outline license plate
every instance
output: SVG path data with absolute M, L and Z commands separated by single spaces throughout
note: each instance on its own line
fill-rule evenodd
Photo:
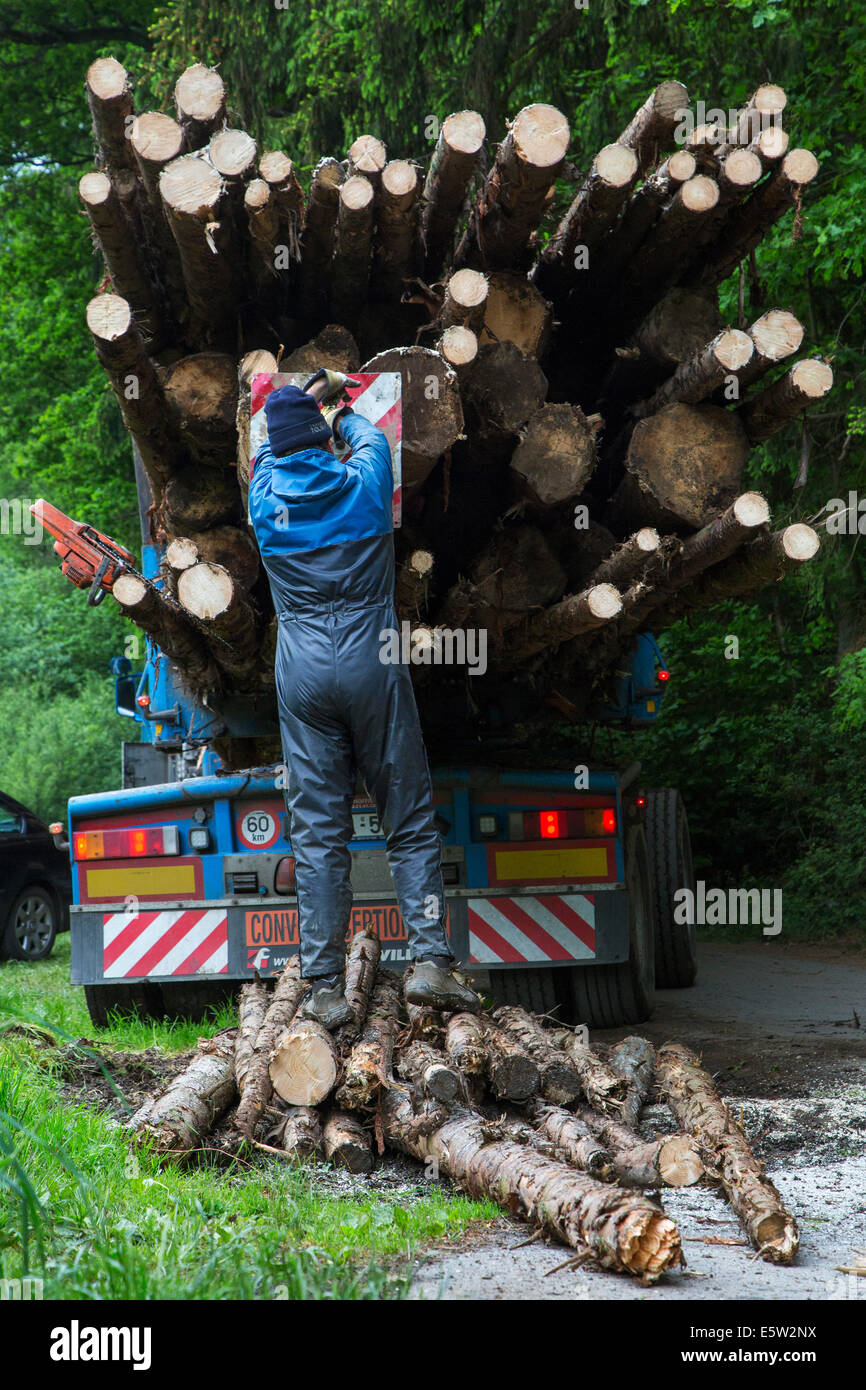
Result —
M 382 832 L 377 814 L 372 811 L 352 812 L 353 828 L 353 837 L 359 839 L 382 838 Z

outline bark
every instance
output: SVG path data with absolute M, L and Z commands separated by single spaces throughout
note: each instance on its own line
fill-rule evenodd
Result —
M 351 1173 L 357 1174 L 370 1172 L 373 1164 L 370 1136 L 355 1116 L 339 1109 L 332 1109 L 325 1120 L 323 1132 L 323 1145 L 325 1157 L 336 1166 L 344 1167 Z
M 424 1162 L 433 1157 L 441 1172 L 472 1197 L 489 1197 L 514 1215 L 535 1224 L 576 1250 L 589 1252 L 602 1267 L 638 1275 L 650 1283 L 682 1259 L 677 1227 L 655 1202 L 600 1183 L 567 1166 L 510 1141 L 487 1142 L 482 1118 L 470 1111 L 450 1119 L 428 1136 L 418 1135 L 408 1100 L 391 1091 L 383 1102 L 383 1121 L 388 1142 Z
M 664 296 L 650 312 L 635 332 L 634 341 L 643 356 L 666 371 L 674 370 L 690 358 L 723 329 L 716 298 L 681 289 L 674 289 Z
M 795 149 L 786 155 L 779 166 L 724 223 L 718 236 L 707 251 L 693 278 L 706 284 L 718 285 L 754 250 L 771 227 L 785 215 L 797 197 L 816 177 L 819 166 L 815 157 L 809 150 Z
M 443 1027 L 443 1016 L 439 1012 L 429 1007 L 406 1002 L 404 1006 L 410 1025 L 410 1037 L 425 1040 L 438 1047 L 442 1039 Z
M 291 1106 L 288 1110 L 280 1127 L 280 1144 L 287 1156 L 294 1161 L 301 1162 L 320 1156 L 324 1148 L 324 1141 L 321 1116 L 315 1108 L 304 1106 Z
M 226 569 L 209 561 L 201 561 L 182 572 L 178 580 L 178 600 L 212 639 L 212 649 L 215 660 L 230 678 L 243 682 L 250 678 L 250 667 L 255 664 L 259 643 L 259 626 L 257 616 L 241 589 Z
M 90 172 L 81 178 L 78 189 L 111 280 L 114 293 L 128 302 L 140 331 L 152 350 L 159 350 L 164 336 L 162 315 L 157 296 L 146 269 L 141 265 L 135 243 L 134 229 L 125 208 L 109 176 L 102 172 Z
M 764 84 L 756 90 L 746 105 L 739 113 L 736 122 L 727 134 L 727 142 L 723 149 L 723 154 L 735 146 L 751 147 L 760 134 L 781 131 L 780 123 L 787 101 L 787 96 L 784 89 L 774 84 Z
M 717 1093 L 712 1080 L 690 1048 L 669 1042 L 658 1050 L 656 1062 L 656 1076 L 660 1091 L 677 1121 L 696 1141 L 701 1158 L 708 1173 L 721 1183 L 732 1206 L 751 1241 L 762 1257 L 773 1263 L 791 1264 L 799 1246 L 798 1228 L 793 1216 L 787 1211 L 777 1190 L 754 1155 L 745 1134 Z
M 627 475 L 609 514 L 613 522 L 629 525 L 634 518 L 669 529 L 680 525 L 702 527 L 735 498 L 749 453 L 748 438 L 736 414 L 709 404 L 694 405 L 676 402 L 636 424 L 626 454 Z
M 186 452 L 193 461 L 220 467 L 233 462 L 236 455 L 236 418 L 238 399 L 237 367 L 234 359 L 226 354 L 205 351 L 182 358 L 161 372 L 162 389 L 171 429 L 183 443 Z
M 414 1041 L 399 1054 L 396 1068 L 399 1075 L 412 1084 L 414 1096 L 418 1099 L 427 1099 L 450 1105 L 465 1097 L 465 1084 L 459 1072 L 442 1052 L 422 1041 Z
M 471 329 L 477 335 L 484 324 L 488 293 L 488 278 L 478 271 L 467 268 L 455 272 L 447 282 L 440 320 L 442 328 L 457 325 Z
M 348 179 L 340 188 L 334 254 L 331 269 L 330 309 L 334 316 L 351 327 L 358 316 L 365 302 L 369 277 L 374 215 L 374 186 L 368 179 L 357 175 Z
M 541 406 L 547 396 L 548 380 L 535 360 L 523 353 L 511 342 L 480 347 L 477 359 L 466 380 L 464 396 L 476 433 L 484 443 L 508 445 L 521 428 Z
M 98 360 L 107 373 L 125 425 L 137 448 L 149 480 L 154 499 L 158 501 L 168 476 L 184 460 L 179 440 L 169 427 L 165 396 L 139 330 L 135 325 L 131 306 L 121 297 L 114 295 L 100 295 L 90 301 L 87 308 L 87 324 L 92 336 Z
M 501 657 L 499 664 L 502 669 L 512 669 L 528 658 L 541 652 L 556 648 L 572 638 L 602 626 L 617 616 L 623 604 L 618 590 L 610 584 L 598 584 L 590 587 L 581 594 L 568 596 L 538 615 L 527 615 L 510 633 L 507 652 Z
M 540 1089 L 545 1098 L 556 1105 L 567 1104 L 581 1094 L 582 1086 L 581 1080 L 572 1057 L 553 1045 L 536 1019 L 524 1010 L 514 1006 L 502 1006 L 493 1013 L 494 1022 L 508 1033 L 532 1058 L 539 1067 Z
M 304 227 L 305 207 L 304 193 L 293 161 L 281 151 L 268 151 L 262 157 L 259 164 L 259 176 L 267 185 L 272 197 L 279 224 L 279 235 L 284 238 L 290 260 L 296 262 L 301 259 L 301 235 Z
M 238 1005 L 238 1025 L 234 1047 L 234 1072 L 239 1094 L 243 1096 L 250 1073 L 256 1048 L 256 1043 L 267 1009 L 270 996 L 266 984 L 261 980 L 248 981 L 242 988 Z
M 697 404 L 709 397 L 731 377 L 739 379 L 739 372 L 750 364 L 754 349 L 752 340 L 748 334 L 736 329 L 725 329 L 681 364 L 674 373 L 651 397 L 634 408 L 634 413 L 639 419 L 655 413 L 673 402 Z
M 683 184 L 697 173 L 697 163 L 694 155 L 685 150 L 679 150 L 668 158 L 628 199 L 619 222 L 611 231 L 611 235 L 599 249 L 593 263 L 593 274 L 606 284 L 611 283 L 623 271 L 657 222 L 664 208 Z
M 493 1094 L 498 1098 L 522 1104 L 538 1093 L 541 1083 L 539 1066 L 523 1047 L 506 1031 L 485 1018 L 484 1023 L 485 1046 L 484 1067 Z
M 520 491 L 535 506 L 545 509 L 573 502 L 583 490 L 594 470 L 596 462 L 595 434 L 579 406 L 563 403 L 543 405 L 528 421 L 511 459 L 511 471 Z
M 94 141 L 101 167 L 113 173 L 122 168 L 135 169 L 135 161 L 128 141 L 128 122 L 133 112 L 132 88 L 128 74 L 123 66 L 113 57 L 103 57 L 94 61 L 88 68 L 85 81 L 85 90 L 92 121 Z
M 458 247 L 455 259 L 455 266 L 471 265 L 483 269 L 522 269 L 531 257 L 529 241 L 548 205 L 550 192 L 561 169 L 570 138 L 568 123 L 560 111 L 550 105 L 536 104 L 522 108 L 498 149 L 494 165 L 479 197 L 472 209 L 468 225 Z
M 255 254 L 254 276 L 258 268 L 259 282 L 264 288 L 270 280 L 279 280 L 277 265 L 280 240 L 280 218 L 276 198 L 264 179 L 258 178 L 250 181 L 244 192 L 244 206 L 252 247 Z
M 478 1016 L 466 1013 L 451 1014 L 447 1024 L 445 1042 L 447 1053 L 459 1069 L 468 1077 L 481 1077 L 484 1073 L 487 1063 L 487 1048 L 484 1023 Z
M 621 1104 L 620 1123 L 628 1129 L 637 1130 L 642 1110 L 652 1085 L 655 1050 L 650 1042 L 638 1036 L 628 1036 L 613 1047 L 608 1058 L 611 1069 L 626 1080 L 627 1089 Z
M 302 255 L 299 306 L 303 318 L 313 319 L 323 315 L 328 304 L 329 290 L 328 270 L 332 252 L 339 205 L 339 193 L 345 174 L 341 164 L 329 157 L 320 161 L 313 173 L 302 241 Z
M 448 116 L 442 125 L 423 190 L 423 208 L 420 231 L 425 258 L 425 277 L 430 283 L 437 277 L 450 253 L 457 225 L 485 136 L 485 124 L 480 114 L 473 111 L 461 111 Z
M 363 365 L 362 372 L 400 372 L 402 379 L 402 456 L 404 497 L 423 483 L 442 454 L 449 450 L 463 430 L 463 415 L 456 375 L 437 353 L 421 347 L 394 348 L 377 355 Z
M 368 1110 L 374 1107 L 381 1092 L 386 1092 L 393 1083 L 391 1071 L 396 1023 L 400 1013 L 400 996 L 394 984 L 380 974 L 373 991 L 368 1014 L 359 1042 L 354 1046 L 346 1063 L 344 1077 L 336 1095 L 337 1104 L 348 1111 Z
M 131 574 L 121 574 L 111 591 L 123 613 L 145 632 L 177 666 L 183 678 L 196 693 L 221 688 L 222 676 L 201 634 L 185 614 L 166 597 Z
M 757 537 L 741 547 L 736 555 L 723 566 L 713 567 L 675 595 L 672 602 L 653 611 L 653 626 L 669 625 L 693 610 L 703 609 L 754 593 L 782 578 L 795 565 L 809 561 L 818 553 L 820 542 L 816 532 L 805 523 L 795 523 L 781 531 Z
M 545 355 L 549 346 L 553 324 L 552 305 L 527 278 L 508 272 L 495 272 L 487 278 L 488 289 L 483 325 L 480 335 L 480 344 L 511 342 L 525 355 L 541 360 Z
M 235 1126 L 242 1136 L 252 1140 L 256 1126 L 273 1094 L 273 1088 L 269 1073 L 269 1065 L 272 1049 L 292 1020 L 307 989 L 307 983 L 301 979 L 299 957 L 294 955 L 278 979 L 256 1041 L 255 1051 L 249 1067 L 243 1095 L 234 1118 Z
M 451 627 L 489 629 L 494 640 L 498 640 L 526 614 L 544 607 L 562 594 L 566 583 L 565 572 L 550 549 L 543 533 L 535 526 L 519 523 L 502 529 L 482 552 L 473 566 L 469 580 L 459 581 L 447 594 L 439 614 L 439 624 Z
M 408 161 L 394 160 L 387 164 L 382 174 L 379 192 L 376 231 L 376 261 L 375 272 L 376 286 L 385 297 L 399 298 L 405 288 L 405 284 L 417 271 L 417 233 L 419 201 L 421 186 L 416 167 Z
M 365 1021 L 369 1007 L 381 954 L 381 944 L 377 935 L 363 931 L 354 936 L 347 954 L 345 996 L 353 1017 L 337 1031 L 336 1040 L 340 1049 L 345 1045 L 354 1041 Z
M 546 1035 L 569 1059 L 579 1077 L 584 1097 L 599 1113 L 620 1116 L 627 1089 L 627 1081 L 610 1067 L 575 1034 L 570 1029 L 560 1030 L 556 1029 Z
M 750 443 L 754 445 L 762 443 L 794 420 L 807 409 L 826 396 L 832 387 L 833 375 L 831 367 L 821 359 L 806 359 L 796 364 L 782 377 L 741 406 L 737 414 L 741 418 Z
M 190 1064 L 169 1085 L 165 1091 L 133 1118 L 132 1125 L 138 1134 L 147 1136 L 156 1152 L 162 1155 L 187 1153 L 199 1147 L 216 1122 L 232 1103 L 236 1095 L 232 1062 L 234 1030 L 229 1030 L 209 1040 L 200 1040 L 198 1053 Z
M 588 176 L 533 270 L 533 282 L 542 293 L 554 298 L 562 297 L 586 271 L 586 266 L 578 267 L 574 258 L 578 249 L 589 254 L 591 265 L 594 252 L 616 221 L 638 178 L 638 157 L 634 150 L 619 144 L 605 146 L 598 154 Z
M 187 532 L 197 533 L 235 518 L 238 512 L 238 491 L 236 482 L 230 473 L 213 470 L 205 471 L 195 465 L 187 465 L 172 474 L 165 487 L 163 506 L 166 524 L 171 534 L 181 535 Z
M 226 108 L 224 84 L 217 70 L 198 63 L 187 68 L 176 82 L 174 93 L 177 116 L 184 133 L 184 149 L 188 152 L 205 147 L 224 121 Z
M 528 1113 L 537 1130 L 553 1147 L 555 1157 L 603 1180 L 607 1180 L 611 1175 L 611 1158 L 605 1147 L 596 1138 L 585 1121 L 568 1111 L 540 1100 L 534 1100 L 528 1108 Z
M 231 332 L 237 281 L 232 269 L 234 253 L 231 243 L 231 221 L 219 215 L 225 185 L 218 171 L 200 155 L 188 155 L 172 161 L 160 174 L 159 187 L 166 218 L 177 246 L 191 315 L 191 333 L 195 336 L 203 335 L 214 346 L 234 347 Z
M 658 85 L 644 103 L 618 138 L 617 143 L 635 151 L 641 176 L 656 162 L 659 150 L 672 142 L 673 135 L 689 104 L 688 91 L 680 82 L 669 80 Z
M 146 223 L 147 234 L 153 241 L 151 255 L 158 264 L 172 313 L 182 330 L 186 329 L 188 311 L 182 266 L 178 249 L 163 212 L 159 183 L 163 170 L 181 154 L 184 139 L 181 127 L 170 117 L 157 112 L 147 112 L 136 117 L 130 129 L 130 143 L 141 178 L 149 213 Z
M 621 1123 L 588 1109 L 580 1109 L 576 1116 L 606 1149 L 610 1163 L 610 1178 L 621 1186 L 654 1189 L 665 1186 L 677 1187 L 693 1185 L 703 1177 L 705 1170 L 693 1139 L 689 1135 L 678 1134 L 645 1141 Z
M 658 298 L 670 282 L 681 278 L 684 266 L 691 258 L 691 249 L 700 237 L 701 222 L 711 214 L 719 199 L 719 185 L 709 176 L 698 174 L 681 185 L 632 260 L 624 279 L 619 302 L 626 322 L 633 322 Z
M 337 1083 L 339 1071 L 339 1059 L 333 1036 L 315 1020 L 296 1017 L 276 1041 L 269 1059 L 269 1076 L 274 1092 L 289 1104 L 303 1106 L 317 1106 L 329 1096 Z
M 605 583 L 610 584 L 620 590 L 625 590 L 642 578 L 653 558 L 658 556 L 661 546 L 661 541 L 657 531 L 650 527 L 644 527 L 624 542 L 600 565 L 593 571 L 592 578 L 594 584 Z

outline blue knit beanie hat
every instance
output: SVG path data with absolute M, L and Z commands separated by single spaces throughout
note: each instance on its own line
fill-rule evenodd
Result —
M 321 413 L 315 400 L 295 385 L 289 384 L 269 394 L 265 404 L 268 438 L 275 457 L 283 457 L 308 448 L 324 448 L 332 437 L 332 430 Z

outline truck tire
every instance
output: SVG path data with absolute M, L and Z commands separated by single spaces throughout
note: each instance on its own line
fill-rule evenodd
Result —
M 686 807 L 678 790 L 672 788 L 652 789 L 646 793 L 645 823 L 650 864 L 650 878 L 655 920 L 656 984 L 659 988 L 681 988 L 693 985 L 697 972 L 695 925 L 674 921 L 674 894 L 680 889 L 696 890 Z
M 626 885 L 628 892 L 629 936 L 629 959 L 619 964 L 577 967 L 569 972 L 572 987 L 574 1022 L 587 1024 L 591 1028 L 609 1028 L 642 1022 L 651 1015 L 655 1000 L 655 941 L 647 844 L 644 829 L 639 826 L 630 830 L 626 843 Z
M 524 969 L 490 970 L 489 992 L 496 1005 L 516 1005 L 532 1012 L 542 1014 L 555 1013 L 556 1017 L 566 1023 L 571 1003 L 570 998 L 562 999 L 562 984 L 569 971 L 545 967 L 528 967 Z M 559 987 L 556 978 L 560 976 Z
M 227 983 L 210 980 L 199 983 L 187 982 L 164 982 L 158 987 L 161 991 L 163 1016 L 169 1020 L 186 1019 L 193 1022 L 201 1022 L 210 1016 L 211 1010 L 217 1010 L 225 1004 L 233 1002 L 235 995 L 235 988 Z
M 31 884 L 23 889 L 12 902 L 3 925 L 0 943 L 0 957 L 12 960 L 35 962 L 45 959 L 51 954 L 59 925 L 60 914 L 56 900 L 49 889 L 39 884 Z
M 137 1015 L 144 1019 L 151 1018 L 161 1018 L 163 1014 L 162 1003 L 159 986 L 144 982 L 130 984 L 84 985 L 85 1000 L 92 1023 L 97 1027 L 103 1028 L 111 1025 L 111 1013 L 126 1016 Z

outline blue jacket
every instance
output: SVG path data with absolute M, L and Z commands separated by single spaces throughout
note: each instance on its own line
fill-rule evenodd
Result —
M 277 613 L 300 608 L 307 610 L 337 601 L 370 603 L 392 598 L 394 577 L 393 536 L 393 475 L 388 440 L 378 428 L 360 415 L 347 414 L 339 421 L 342 435 L 353 451 L 344 463 L 326 450 L 308 449 L 277 459 L 267 442 L 254 459 L 249 495 L 250 517 L 268 576 Z

